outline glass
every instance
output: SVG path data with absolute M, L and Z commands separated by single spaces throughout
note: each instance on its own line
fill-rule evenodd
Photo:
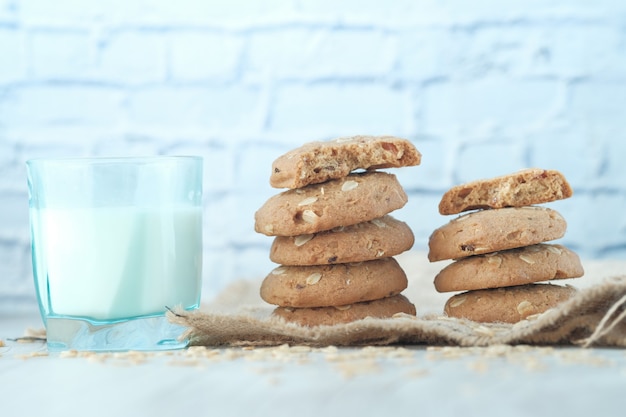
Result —
M 190 156 L 175 157 L 158 156 L 135 158 L 34 159 L 27 162 L 30 210 L 33 271 L 39 306 L 46 329 L 48 350 L 158 350 L 183 348 L 188 342 L 180 338 L 185 328 L 170 323 L 165 316 L 167 308 L 197 309 L 200 302 L 202 266 L 202 158 Z

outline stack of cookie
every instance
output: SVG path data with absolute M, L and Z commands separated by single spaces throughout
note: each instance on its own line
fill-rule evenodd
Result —
M 404 271 L 393 257 L 411 248 L 414 242 L 413 233 L 405 223 L 395 219 L 389 213 L 404 206 L 408 199 L 395 175 L 377 170 L 381 168 L 393 168 L 418 165 L 422 156 L 409 140 L 386 136 L 354 136 L 323 142 L 311 142 L 289 152 L 273 161 L 270 183 L 273 187 L 290 189 L 270 198 L 255 214 L 255 231 L 274 237 L 269 259 L 280 265 L 268 274 L 261 286 L 261 298 L 267 302 L 278 306 L 273 314 L 306 326 L 329 325 L 357 320 L 368 316 L 383 318 L 401 312 L 415 315 L 415 307 L 400 293 L 409 285 Z
M 448 316 L 468 319 L 480 322 L 499 322 L 514 323 L 533 315 L 542 313 L 570 297 L 575 290 L 571 287 L 542 282 L 558 279 L 581 277 L 584 273 L 579 257 L 572 251 L 561 245 L 543 243 L 564 237 L 567 223 L 557 211 L 537 205 L 571 197 L 572 189 L 562 174 L 555 170 L 527 169 L 512 174 L 485 180 L 476 181 L 454 187 L 444 194 L 439 205 L 439 214 L 450 215 L 476 210 L 458 217 L 434 231 L 429 238 L 429 261 L 454 260 L 435 277 L 435 288 L 440 292 L 466 291 L 450 298 L 445 305 L 445 312 Z

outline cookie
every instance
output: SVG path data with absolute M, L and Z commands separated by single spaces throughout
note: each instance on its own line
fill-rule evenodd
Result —
M 394 258 L 386 258 L 366 262 L 317 266 L 279 266 L 269 273 L 262 283 L 260 291 L 261 298 L 268 303 L 286 307 L 313 307 L 338 306 L 387 297 L 398 294 L 406 288 L 408 284 L 406 274 Z
M 391 297 L 336 307 L 301 308 L 279 307 L 274 310 L 273 315 L 282 318 L 287 321 L 299 324 L 299 325 L 312 327 L 316 326 L 341 324 L 363 319 L 367 317 L 378 318 L 390 318 L 399 313 L 403 313 L 415 316 L 416 312 L 415 306 L 403 295 L 397 295 Z
M 273 162 L 269 185 L 276 188 L 300 188 L 310 184 L 321 183 L 331 179 L 343 178 L 356 169 L 370 169 L 401 167 L 419 165 L 421 161 L 421 155 L 410 141 L 392 136 L 354 136 L 340 138 L 326 142 L 314 142 L 308 143 L 281 156 Z
M 575 278 L 580 277 L 585 273 L 578 255 L 561 245 L 538 244 L 530 246 L 483 255 L 467 257 L 452 263 L 447 266 L 435 277 L 434 284 L 438 292 L 464 291 L 482 289 L 515 286 L 556 279 Z
M 376 171 L 350 175 L 346 177 L 298 189 L 285 191 L 270 198 L 255 214 L 255 231 L 270 236 L 293 236 L 316 233 L 342 226 L 348 226 L 378 218 L 404 206 L 407 201 L 407 196 L 395 175 Z
M 385 257 L 392 257 L 410 249 L 414 243 L 414 236 L 409 226 L 405 223 L 395 219 L 390 214 L 380 218 L 350 226 L 340 227 L 328 231 L 292 237 L 279 236 L 274 239 L 270 252 L 270 259 L 276 263 L 286 265 L 318 265 L 367 261 Z
M 457 214 L 466 211 L 477 209 L 513 207 L 520 207 L 546 203 L 571 197 L 573 193 L 569 184 L 563 175 L 558 171 L 533 168 L 506 175 L 493 178 L 475 181 L 453 187 L 444 194 L 439 204 L 439 212 L 443 215 Z
M 482 254 L 531 245 L 557 239 L 564 236 L 567 227 L 566 220 L 556 211 L 546 207 L 534 207 L 507 208 L 477 211 L 460 216 L 434 231 L 429 238 L 429 248 L 428 259 L 432 262 L 442 260 L 463 258 L 468 256 Z
M 528 285 L 504 288 L 489 289 L 465 292 L 451 297 L 446 303 L 444 310 L 446 315 L 450 317 L 463 318 L 478 322 L 490 323 L 494 322 L 515 323 L 533 315 L 542 313 L 569 299 L 576 291 L 573 287 L 548 284 L 528 284 Z

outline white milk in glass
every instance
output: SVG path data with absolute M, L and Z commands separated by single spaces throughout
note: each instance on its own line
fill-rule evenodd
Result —
M 146 209 L 132 207 L 106 208 L 39 209 L 40 223 L 35 226 L 44 246 L 40 252 L 46 253 L 45 259 L 36 259 L 40 279 L 47 279 L 47 283 L 39 282 L 39 286 L 46 285 L 48 299 L 39 301 L 47 305 L 51 315 L 64 316 L 76 316 L 101 320 L 109 320 L 162 313 L 166 307 L 196 307 L 199 302 L 202 262 L 202 220 L 200 208 L 185 207 Z

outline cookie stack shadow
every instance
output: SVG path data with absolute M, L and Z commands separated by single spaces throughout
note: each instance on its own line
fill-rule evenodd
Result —
M 378 170 L 382 168 L 395 168 L 418 165 L 422 156 L 408 140 L 387 136 L 355 136 L 320 142 L 308 143 L 281 156 L 273 162 L 270 183 L 274 188 L 289 188 L 270 198 L 255 214 L 255 231 L 274 238 L 270 251 L 270 260 L 279 265 L 266 276 L 261 285 L 260 295 L 265 302 L 276 305 L 273 315 L 304 326 L 330 325 L 358 320 L 366 317 L 385 318 L 400 313 L 415 315 L 415 306 L 401 294 L 408 284 L 407 276 L 393 256 L 410 249 L 414 242 L 413 233 L 407 224 L 388 214 L 404 206 L 408 199 L 395 175 Z
M 584 271 L 578 255 L 562 245 L 545 243 L 563 237 L 567 227 L 565 219 L 555 210 L 540 205 L 571 197 L 572 189 L 561 173 L 553 170 L 527 169 L 512 174 L 468 183 L 454 187 L 444 194 L 439 205 L 439 212 L 443 215 L 463 214 L 434 231 L 429 239 L 429 258 L 431 262 L 453 260 L 435 276 L 434 284 L 437 292 L 460 292 L 447 300 L 444 309 L 445 315 L 480 322 L 494 322 L 515 323 L 542 313 L 568 299 L 576 291 L 573 287 L 546 281 L 583 277 Z

